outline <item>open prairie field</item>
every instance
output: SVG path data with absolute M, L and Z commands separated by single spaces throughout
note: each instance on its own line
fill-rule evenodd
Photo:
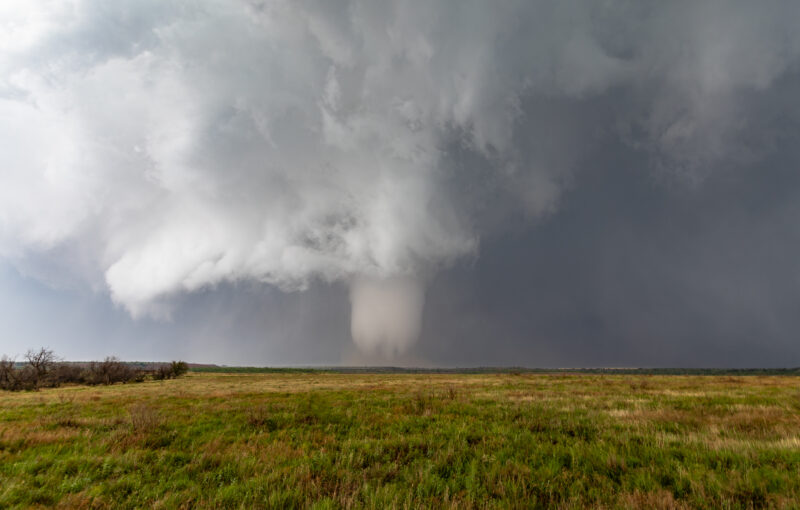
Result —
M 0 508 L 58 507 L 67 508 L 420 508 L 724 508 L 800 508 L 800 379 L 789 376 L 661 376 L 538 374 L 349 374 L 320 372 L 255 374 L 193 373 L 181 379 L 102 387 L 66 387 L 35 392 L 0 393 Z

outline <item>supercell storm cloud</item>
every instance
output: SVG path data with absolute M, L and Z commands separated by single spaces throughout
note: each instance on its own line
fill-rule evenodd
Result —
M 0 12 L 0 258 L 49 285 L 79 285 L 103 294 L 138 320 L 167 319 L 195 293 L 247 283 L 299 294 L 328 283 L 347 286 L 353 340 L 363 350 L 389 356 L 410 350 L 427 322 L 431 335 L 445 330 L 426 291 L 441 274 L 481 265 L 484 252 L 510 232 L 545 232 L 570 211 L 595 208 L 596 216 L 652 223 L 652 228 L 613 230 L 606 238 L 635 261 L 665 259 L 673 273 L 653 276 L 671 282 L 667 302 L 691 302 L 694 266 L 656 246 L 688 246 L 699 257 L 740 276 L 764 260 L 755 256 L 737 261 L 710 255 L 704 243 L 720 227 L 725 253 L 743 253 L 724 225 L 750 225 L 748 232 L 773 224 L 777 250 L 796 255 L 797 211 L 797 180 L 784 175 L 786 188 L 767 175 L 776 167 L 797 169 L 799 33 L 800 5 L 796 2 L 642 2 L 287 1 L 73 1 L 2 2 Z M 577 314 L 589 311 L 622 326 L 609 336 L 659 336 L 667 319 L 633 311 L 624 321 L 614 286 L 575 304 Z M 763 217 L 746 192 L 762 185 L 780 206 Z M 508 275 L 559 257 L 536 250 L 530 261 L 509 255 Z M 800 286 L 800 265 L 788 255 L 780 264 L 781 273 Z M 633 262 L 616 284 L 641 293 Z M 761 316 L 775 336 L 785 325 L 780 311 Z M 668 225 L 701 225 L 706 220 L 714 225 L 693 237 Z M 631 209 L 623 214 L 598 197 L 616 193 Z M 629 239 L 654 228 L 665 234 L 647 245 Z M 582 240 L 598 231 L 589 224 L 564 231 Z M 545 314 L 559 302 L 546 281 L 540 281 L 551 297 L 536 313 Z M 656 212 L 654 202 L 678 193 L 691 203 L 675 200 Z M 728 273 L 710 270 L 707 291 Z M 717 318 L 725 314 L 698 303 L 698 313 Z M 488 337 L 503 330 L 484 325 Z M 697 213 L 697 221 L 685 218 L 687 208 Z M 549 324 L 548 337 L 557 337 L 558 328 Z M 559 236 L 541 234 L 544 245 Z M 743 279 L 760 288 L 762 278 Z M 583 284 L 600 274 L 592 269 Z

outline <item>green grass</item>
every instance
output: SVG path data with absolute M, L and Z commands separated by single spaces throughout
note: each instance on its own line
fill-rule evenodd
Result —
M 800 506 L 800 379 L 793 377 L 667 376 L 536 374 L 354 374 L 283 371 L 253 374 L 196 373 L 178 380 L 106 387 L 70 387 L 30 393 L 0 393 L 0 507 L 127 508 L 394 508 L 443 507 L 554 508 L 747 508 Z

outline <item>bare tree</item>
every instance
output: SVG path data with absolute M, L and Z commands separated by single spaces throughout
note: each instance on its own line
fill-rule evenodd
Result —
M 26 351 L 25 358 L 32 374 L 34 386 L 38 387 L 44 382 L 48 375 L 52 370 L 59 359 L 52 350 L 42 347 L 38 351 L 30 350 Z
M 4 354 L 0 360 L 0 388 L 9 390 L 16 389 L 18 383 L 17 380 L 15 366 L 15 361 Z

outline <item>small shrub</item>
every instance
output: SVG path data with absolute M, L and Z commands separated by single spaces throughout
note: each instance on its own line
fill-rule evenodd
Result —
M 160 365 L 153 374 L 153 378 L 156 380 L 163 380 L 176 378 L 188 373 L 188 363 L 181 361 L 173 361 L 169 364 Z
M 39 387 L 39 378 L 37 372 L 29 366 L 26 366 L 21 369 L 16 369 L 14 372 L 14 384 L 10 389 L 13 391 L 18 391 L 22 390 L 27 391 L 37 390 Z
M 49 379 L 52 386 L 57 387 L 63 384 L 70 383 L 83 383 L 83 368 L 77 364 L 69 363 L 59 363 L 54 366 L 53 369 L 49 375 Z
M 17 385 L 16 369 L 15 368 L 13 359 L 3 356 L 0 360 L 0 388 L 7 390 L 15 390 Z
M 186 374 L 188 371 L 188 364 L 183 361 L 172 361 L 170 365 L 172 371 L 173 377 L 179 377 Z
M 107 357 L 103 362 L 92 362 L 84 375 L 84 379 L 87 384 L 94 385 L 108 385 L 120 382 L 124 383 L 133 381 L 138 379 L 140 374 L 135 370 L 115 357 Z
M 164 365 L 159 366 L 153 374 L 153 380 L 164 380 L 172 378 L 172 374 L 171 367 Z

